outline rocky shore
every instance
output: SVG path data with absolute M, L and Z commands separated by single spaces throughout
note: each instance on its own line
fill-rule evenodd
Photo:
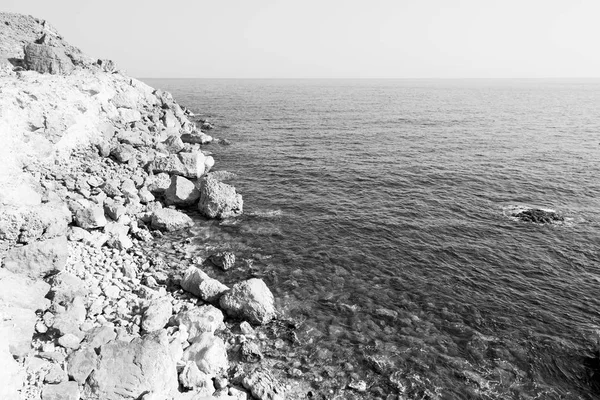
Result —
M 215 253 L 208 259 L 196 257 L 181 265 L 167 265 L 159 254 L 147 252 L 147 244 L 166 233 L 187 229 L 195 223 L 185 211 L 194 208 L 207 218 L 226 218 L 243 213 L 243 200 L 234 187 L 221 181 L 225 171 L 211 172 L 216 163 L 208 151 L 215 139 L 206 132 L 212 127 L 175 102 L 169 93 L 153 88 L 119 70 L 111 60 L 94 60 L 67 43 L 49 23 L 29 16 L 2 13 L 0 17 L 0 197 L 0 399 L 100 399 L 284 399 L 289 386 L 262 364 L 261 341 L 266 338 L 255 329 L 278 318 L 273 295 L 261 278 L 246 279 L 228 287 L 207 273 L 206 265 L 226 271 L 236 263 L 233 253 Z

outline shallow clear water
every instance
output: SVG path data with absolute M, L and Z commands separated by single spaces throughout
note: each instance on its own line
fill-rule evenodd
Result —
M 599 181 L 600 81 L 424 81 L 146 80 L 149 84 L 172 92 L 177 101 L 216 124 L 213 136 L 231 140 L 232 146 L 208 145 L 217 160 L 215 168 L 234 172 L 239 176 L 232 182 L 244 196 L 245 216 L 219 224 L 200 220 L 196 230 L 198 243 L 231 248 L 239 258 L 254 259 L 252 269 L 240 265 L 237 277 L 256 273 L 266 280 L 286 316 L 303 321 L 297 333 L 302 344 L 288 348 L 303 365 L 282 365 L 283 369 L 299 368 L 304 378 L 336 393 L 354 378 L 367 381 L 366 398 L 402 393 L 408 398 L 594 398 L 599 396 L 592 357 L 600 324 L 600 185 Z M 568 218 L 564 225 L 536 225 L 511 220 L 505 210 L 514 204 L 553 208 Z

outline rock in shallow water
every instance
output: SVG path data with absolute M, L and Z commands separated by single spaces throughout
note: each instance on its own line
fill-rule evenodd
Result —
M 232 289 L 221 297 L 220 302 L 220 306 L 231 316 L 246 319 L 251 322 L 257 324 L 264 324 L 270 321 L 276 314 L 273 295 L 262 279 L 254 278 L 234 285 Z
M 268 370 L 261 368 L 257 368 L 246 376 L 243 380 L 243 386 L 251 392 L 254 397 L 260 400 L 285 400 L 285 388 L 274 377 Z
M 152 216 L 151 226 L 155 229 L 160 229 L 162 230 L 173 231 L 189 227 L 193 225 L 193 220 L 187 215 L 181 212 L 175 210 L 169 209 L 161 209 L 154 212 Z
M 220 182 L 209 175 L 202 180 L 200 187 L 200 200 L 198 206 L 199 211 L 210 218 L 226 218 L 242 214 L 243 210 L 243 200 L 241 194 L 238 194 L 233 186 Z

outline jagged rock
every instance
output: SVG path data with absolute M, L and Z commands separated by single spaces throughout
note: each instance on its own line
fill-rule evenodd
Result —
M 163 144 L 168 152 L 172 154 L 176 154 L 178 153 L 185 148 L 184 143 L 181 138 L 177 135 L 170 135 L 164 142 L 163 140 Z
M 74 226 L 72 226 L 68 228 L 67 238 L 71 241 L 83 241 L 90 238 L 90 233 L 86 230 L 82 228 Z
M 43 277 L 50 273 L 63 270 L 66 264 L 68 253 L 67 240 L 65 236 L 57 238 L 36 242 L 20 247 L 16 247 L 8 251 L 4 260 L 4 267 L 8 270 L 17 273 L 26 274 L 32 277 Z
M 166 173 L 163 172 L 156 175 L 152 175 L 147 178 L 146 182 L 149 191 L 153 193 L 160 194 L 164 193 L 169 187 L 171 183 L 170 176 Z
M 202 176 L 207 169 L 207 160 L 210 159 L 214 165 L 214 160 L 200 152 L 181 152 L 177 154 L 172 154 L 166 157 L 157 157 L 152 164 L 152 168 L 153 173 L 159 173 L 163 172 L 172 175 L 180 175 L 189 178 L 198 178 Z
M 145 393 L 151 392 L 161 398 L 169 398 L 169 395 L 176 391 L 178 386 L 178 380 L 175 362 L 171 359 L 166 332 L 163 330 L 151 335 L 134 339 L 129 343 L 118 340 L 103 345 L 100 350 L 98 366 L 90 375 L 84 387 L 84 398 L 115 399 L 139 399 Z
M 211 376 L 199 370 L 198 366 L 195 362 L 191 361 L 186 363 L 182 371 L 179 376 L 179 380 L 182 386 L 189 389 L 195 389 L 195 392 L 202 396 L 210 396 L 215 390 Z
M 177 175 L 171 176 L 171 183 L 169 187 L 165 192 L 165 203 L 180 206 L 188 206 L 194 204 L 200 196 L 200 193 L 194 183 L 183 177 Z
M 210 256 L 210 261 L 215 265 L 225 271 L 231 269 L 235 264 L 235 255 L 230 252 L 220 252 Z
M 52 277 L 51 282 L 52 284 L 50 298 L 56 303 L 65 304 L 71 303 L 75 297 L 87 295 L 87 290 L 85 282 L 75 275 L 67 271 L 62 271 Z
M 126 211 L 126 207 L 122 204 L 112 200 L 108 201 L 105 201 L 104 206 L 104 210 L 107 216 L 116 221 L 123 215 L 124 215 Z
M 193 220 L 187 215 L 178 211 L 166 208 L 155 211 L 152 215 L 151 224 L 154 229 L 158 229 L 170 231 L 173 231 L 193 226 Z
M 45 310 L 50 306 L 49 301 L 45 297 L 50 289 L 50 285 L 43 281 L 39 280 L 35 280 L 20 274 L 16 274 L 4 268 L 0 268 L 0 303 L 9 304 L 13 306 L 29 309 L 33 311 L 40 310 Z
M 93 349 L 96 349 L 107 343 L 108 343 L 116 338 L 116 333 L 113 326 L 107 325 L 102 326 L 94 328 L 86 334 L 84 341 L 85 344 Z
M 564 217 L 560 215 L 554 211 L 550 210 L 536 209 L 527 209 L 513 214 L 513 216 L 521 220 L 521 221 L 537 223 L 542 224 L 547 224 L 551 223 L 564 222 Z
M 47 373 L 44 378 L 44 382 L 52 384 L 57 384 L 63 382 L 68 381 L 68 377 L 62 367 L 57 363 L 52 363 Z
M 259 324 L 264 324 L 270 321 L 276 314 L 273 295 L 266 285 L 261 279 L 254 278 L 235 284 L 230 291 L 224 294 L 220 299 L 220 306 L 229 316 L 245 319 L 252 323 Z
M 18 357 L 22 357 L 31 351 L 31 341 L 37 319 L 35 312 L 27 308 L 0 305 L 0 314 L 2 317 L 0 320 L 0 338 L 6 343 L 8 343 L 10 353 Z
M 180 124 L 175 115 L 171 110 L 166 110 L 164 115 L 163 118 L 163 123 L 166 128 L 174 128 L 178 129 L 181 127 Z
M 135 183 L 132 179 L 124 179 L 121 185 L 120 190 L 123 195 L 131 202 L 136 203 L 134 202 L 139 202 L 138 190 Z
M 200 335 L 193 344 L 190 345 L 184 352 L 182 360 L 195 362 L 200 371 L 212 376 L 216 376 L 224 374 L 228 368 L 227 352 L 224 342 L 218 337 L 209 332 L 205 332 Z
M 261 400 L 285 400 L 285 387 L 279 382 L 276 379 L 269 371 L 263 368 L 258 368 L 254 370 L 243 379 L 243 386 L 250 391 L 255 398 Z
M 173 311 L 171 303 L 168 299 L 163 298 L 152 301 L 148 308 L 145 310 L 141 326 L 142 330 L 146 332 L 152 332 L 163 328 L 168 322 L 171 317 Z
M 55 202 L 51 202 L 32 206 L 16 207 L 0 207 L 0 240 L 16 240 L 21 243 L 28 243 L 38 239 L 48 239 L 66 234 L 67 224 L 71 219 L 71 214 L 64 204 Z
M 107 222 L 104 214 L 104 210 L 102 206 L 98 205 L 91 205 L 91 204 L 87 207 L 83 207 L 79 209 L 75 212 L 75 220 L 78 225 L 82 228 L 89 229 L 99 228 L 105 226 Z
M 40 73 L 59 74 L 67 74 L 71 73 L 74 67 L 73 63 L 69 57 L 67 56 L 62 48 L 33 43 L 29 43 L 24 47 L 25 59 L 24 57 L 25 67 L 29 70 L 36 71 Z
M 54 322 L 50 325 L 62 335 L 72 334 L 76 336 L 81 340 L 84 336 L 83 332 L 81 332 L 80 327 L 85 320 L 87 312 L 84 298 L 80 296 L 76 296 L 73 300 L 66 308 L 60 310 L 54 317 Z
M 62 336 L 58 338 L 58 344 L 63 347 L 69 349 L 78 349 L 81 341 L 81 338 L 70 333 L 67 334 Z
M 139 189 L 138 194 L 141 203 L 143 204 L 147 204 L 153 202 L 155 199 L 154 195 L 150 192 L 146 186 L 144 186 Z
M 117 140 L 120 142 L 131 146 L 138 147 L 150 146 L 152 143 L 152 138 L 149 134 L 142 131 L 131 131 L 122 131 L 117 134 Z M 134 156 L 130 158 L 135 158 L 135 151 Z
M 210 305 L 205 305 L 180 313 L 175 316 L 174 320 L 177 325 L 185 328 L 188 333 L 188 341 L 193 342 L 197 340 L 205 332 L 213 333 L 218 330 L 224 329 L 224 317 L 222 312 L 218 309 Z
M 80 400 L 80 392 L 78 384 L 75 382 L 64 382 L 59 384 L 51 385 L 46 385 L 42 391 L 42 400 Z
M 242 359 L 247 362 L 254 363 L 260 361 L 263 357 L 259 342 L 253 341 L 247 341 L 242 343 L 241 347 L 240 347 Z
M 8 344 L 5 337 L 0 336 L 0 364 L 3 368 L 0 368 L 0 399 L 17 399 L 21 398 L 18 392 L 22 387 L 25 380 L 25 374 L 8 350 Z
M 187 269 L 180 284 L 183 289 L 210 303 L 217 303 L 220 298 L 229 288 L 217 280 L 212 278 L 196 267 L 192 266 Z
M 117 197 L 122 195 L 119 188 L 120 188 L 120 183 L 118 180 L 114 179 L 110 179 L 105 181 L 101 188 L 107 196 L 112 197 Z
M 81 384 L 84 384 L 89 376 L 97 367 L 98 361 L 98 357 L 92 346 L 85 346 L 69 355 L 67 359 L 67 367 L 68 375 L 77 382 Z
M 201 180 L 200 189 L 200 200 L 198 204 L 199 211 L 210 218 L 225 218 L 241 214 L 243 211 L 243 203 L 242 196 L 236 193 L 235 187 L 217 181 L 209 176 Z
M 141 113 L 138 111 L 139 110 L 120 107 L 118 110 L 120 117 L 124 124 L 125 123 L 129 123 L 139 121 L 142 119 Z
M 104 233 L 108 236 L 107 245 L 112 248 L 115 248 L 121 250 L 125 250 L 133 247 L 133 243 L 128 234 L 130 227 L 117 222 L 109 222 L 104 228 Z

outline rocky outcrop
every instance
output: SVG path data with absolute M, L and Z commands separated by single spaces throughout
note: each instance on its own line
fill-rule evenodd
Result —
M 199 211 L 210 218 L 225 218 L 240 215 L 243 211 L 243 202 L 241 194 L 238 194 L 233 186 L 220 182 L 210 176 L 207 176 L 201 180 L 200 189 L 200 198 L 198 206 Z
M 564 217 L 552 210 L 548 210 L 532 208 L 533 209 L 527 209 L 521 210 L 512 214 L 516 218 L 525 222 L 531 222 L 541 224 L 547 224 L 564 222 Z
M 70 58 L 66 55 L 64 50 L 58 47 L 54 47 L 46 45 L 33 43 L 30 43 L 25 46 L 24 54 L 25 53 L 24 59 L 25 67 L 29 70 L 35 71 L 40 73 L 59 74 L 70 74 L 74 68 L 74 65 Z

